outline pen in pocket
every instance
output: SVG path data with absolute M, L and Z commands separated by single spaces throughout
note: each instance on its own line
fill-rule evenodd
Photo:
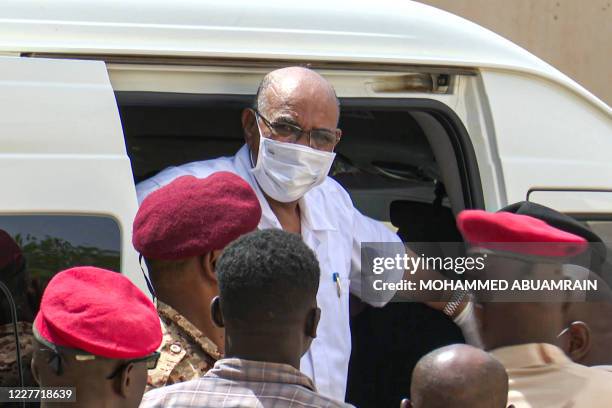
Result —
M 332 274 L 332 278 L 336 285 L 337 293 L 337 294 L 340 299 L 341 295 L 341 285 L 339 273 L 335 272 Z

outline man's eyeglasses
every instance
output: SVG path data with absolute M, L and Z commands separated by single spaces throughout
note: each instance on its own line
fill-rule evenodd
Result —
M 65 356 L 72 356 L 77 361 L 82 362 L 95 360 L 97 356 L 90 354 L 86 354 L 82 351 L 58 346 L 44 344 L 45 348 L 40 349 L 41 352 L 49 352 L 52 354 L 48 357 L 47 362 L 56 375 L 62 375 L 64 370 L 62 361 Z M 129 364 L 141 362 L 146 362 L 146 366 L 149 371 L 156 368 L 160 356 L 160 352 L 155 352 L 150 355 L 140 358 L 127 360 L 113 371 L 110 375 L 105 378 L 109 379 L 113 379 L 126 368 Z
M 308 143 L 311 148 L 326 151 L 332 151 L 335 146 L 341 138 L 341 129 L 313 129 L 307 131 L 296 125 L 281 121 L 275 122 L 271 122 L 267 119 L 257 110 L 253 110 L 257 117 L 261 118 L 272 133 L 278 140 L 284 142 L 295 143 L 300 140 L 304 135 L 308 136 Z
M 69 356 L 73 357 L 76 361 L 83 362 L 97 359 L 95 355 L 76 349 L 56 345 L 48 341 L 40 336 L 35 327 L 33 333 L 35 338 L 41 345 L 37 351 L 50 354 L 46 361 L 50 367 L 58 376 L 63 374 L 63 366 L 62 361 L 65 357 Z M 127 360 L 113 371 L 113 373 L 106 379 L 112 379 L 125 369 L 131 363 L 145 362 L 148 370 L 155 369 L 160 356 L 160 352 L 154 352 L 151 354 L 141 358 Z

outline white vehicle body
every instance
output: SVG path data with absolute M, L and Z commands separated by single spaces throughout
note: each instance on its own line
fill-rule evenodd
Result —
M 161 92 L 185 94 L 253 95 L 262 76 L 274 67 L 309 63 L 330 80 L 340 98 L 423 99 L 438 101 L 454 112 L 467 130 L 474 152 L 483 203 L 473 204 L 493 211 L 511 202 L 524 200 L 530 189 L 612 190 L 612 109 L 572 80 L 516 45 L 483 28 L 449 13 L 411 1 L 320 1 L 296 2 L 234 0 L 223 2 L 209 0 L 168 2 L 159 0 L 101 1 L 67 1 L 3 0 L 0 9 L 0 181 L 2 188 L 0 214 L 99 214 L 114 217 L 121 229 L 121 270 L 144 288 L 136 254 L 131 244 L 131 224 L 138 205 L 114 92 Z M 565 211 L 587 214 L 612 214 L 612 193 L 564 194 L 562 199 L 555 193 L 548 195 L 545 202 Z M 420 74 L 447 74 L 451 80 L 446 91 L 437 92 L 403 84 L 406 78 Z

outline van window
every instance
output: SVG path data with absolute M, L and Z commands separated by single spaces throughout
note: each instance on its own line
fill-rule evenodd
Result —
M 612 202 L 612 190 L 586 187 L 534 187 L 529 189 L 526 199 L 531 202 L 534 202 L 554 209 L 561 212 L 573 215 L 579 219 L 587 219 L 594 220 L 609 217 L 609 214 Z
M 576 215 L 574 216 L 586 225 L 601 238 L 606 247 L 607 258 L 609 259 L 612 252 L 612 214 L 608 214 L 607 217 L 602 217 L 601 213 L 598 216 L 581 214 L 583 215 Z M 609 274 L 612 272 L 608 270 L 605 274 L 608 280 L 612 278 Z
M 607 220 L 589 220 L 583 221 L 597 234 L 598 234 L 608 247 L 611 252 L 612 250 L 612 214 L 611 219 Z
M 530 201 L 545 205 L 567 214 L 582 222 L 592 229 L 598 235 L 612 252 L 612 214 L 609 212 L 612 207 L 612 191 L 608 189 L 586 188 L 531 188 L 526 199 Z
M 101 216 L 51 215 L 0 215 L 0 278 L 8 286 L 20 307 L 22 313 L 20 320 L 31 321 L 38 311 L 41 296 L 48 282 L 57 272 L 74 266 L 85 265 L 97 266 L 115 271 L 120 271 L 121 245 L 121 236 L 119 226 L 113 218 Z M 9 322 L 8 307 L 2 307 L 2 323 Z

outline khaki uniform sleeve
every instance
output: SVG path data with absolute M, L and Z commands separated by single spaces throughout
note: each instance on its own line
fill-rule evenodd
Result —
M 163 337 L 159 360 L 155 369 L 149 370 L 146 391 L 198 378 L 202 376 L 213 367 L 215 362 L 220 356 L 216 354 L 214 344 L 196 329 L 182 316 L 164 304 L 165 315 L 169 318 L 162 318 L 162 329 Z

